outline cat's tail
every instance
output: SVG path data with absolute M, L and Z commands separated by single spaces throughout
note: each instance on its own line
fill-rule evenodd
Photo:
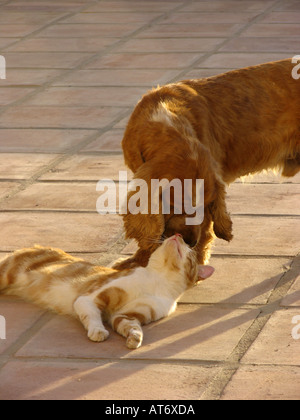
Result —
M 8 274 L 11 263 L 12 262 L 11 255 L 5 257 L 0 260 L 0 293 L 2 294 L 6 292 L 7 292 L 11 285 L 12 281 L 11 277 Z
M 45 250 L 40 247 L 36 246 L 36 247 L 27 249 L 23 249 L 7 256 L 0 261 L 0 293 L 5 294 L 15 294 L 20 295 L 17 291 L 18 289 L 19 293 L 22 288 L 26 288 L 27 284 L 27 278 L 26 274 L 31 270 L 32 266 L 37 264 L 41 259 L 44 259 Z
M 42 281 L 42 275 L 36 272 L 57 261 L 65 260 L 67 255 L 63 251 L 59 252 L 58 250 L 52 248 L 48 248 L 36 245 L 36 246 L 19 250 L 9 255 L 0 261 L 0 293 L 5 294 L 13 294 L 26 299 L 28 298 L 29 288 L 32 293 L 33 286 L 39 288 Z
M 58 249 L 38 246 L 34 246 L 36 247 L 19 250 L 0 261 L 0 294 L 14 295 L 30 302 L 38 305 L 44 309 L 51 310 L 62 314 L 73 315 L 73 303 L 78 294 L 77 286 L 81 287 L 82 281 L 82 277 L 86 278 L 90 275 L 92 279 L 96 276 L 92 264 L 86 263 L 80 259 L 73 257 Z

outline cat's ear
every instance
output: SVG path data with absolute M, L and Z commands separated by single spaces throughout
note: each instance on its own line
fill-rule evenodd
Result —
M 213 267 L 206 265 L 200 265 L 198 268 L 198 281 L 200 281 L 204 280 L 208 278 L 213 274 L 215 270 Z

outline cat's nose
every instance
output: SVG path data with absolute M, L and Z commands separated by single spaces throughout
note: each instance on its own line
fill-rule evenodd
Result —
M 183 236 L 179 233 L 175 233 L 175 236 L 183 238 L 181 237 Z

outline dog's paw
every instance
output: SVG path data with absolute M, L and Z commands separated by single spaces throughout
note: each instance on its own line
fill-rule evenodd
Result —
M 127 338 L 126 344 L 129 349 L 135 349 L 139 348 L 142 344 L 143 338 L 143 333 L 141 330 L 133 329 L 135 328 L 131 329 Z
M 106 329 L 96 326 L 97 327 L 93 327 L 89 328 L 88 332 L 88 336 L 90 340 L 96 342 L 100 342 L 104 341 L 108 338 L 109 334 L 109 333 Z

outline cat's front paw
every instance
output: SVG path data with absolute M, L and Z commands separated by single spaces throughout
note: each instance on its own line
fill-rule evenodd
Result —
M 109 334 L 109 333 L 107 330 L 100 327 L 90 327 L 88 331 L 88 336 L 90 340 L 96 342 L 100 342 L 104 341 L 108 338 Z
M 129 349 L 135 349 L 139 348 L 142 344 L 143 338 L 143 332 L 139 330 L 132 328 L 134 329 L 131 329 L 127 338 L 126 344 Z

